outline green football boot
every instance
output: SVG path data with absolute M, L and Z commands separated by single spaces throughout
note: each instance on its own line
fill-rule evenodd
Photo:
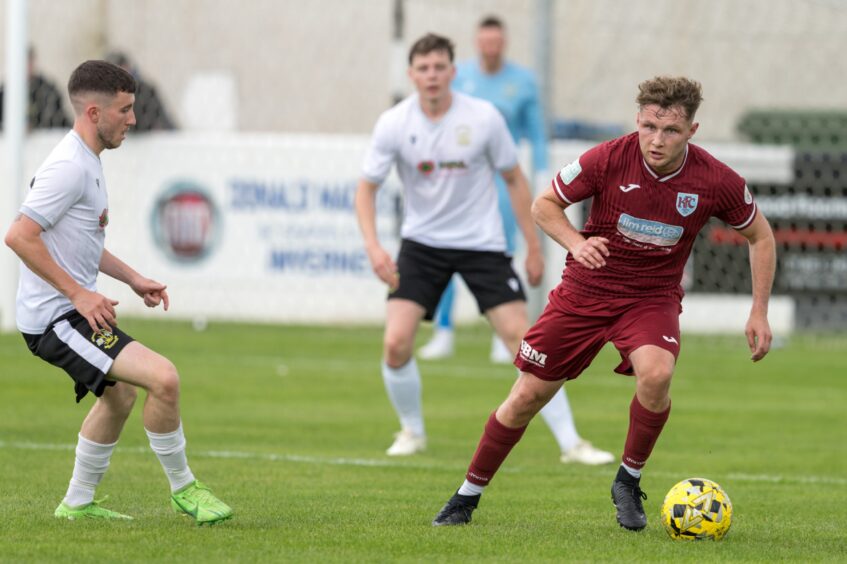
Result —
M 171 497 L 171 503 L 175 512 L 184 514 L 193 517 L 198 525 L 213 524 L 231 518 L 233 514 L 232 509 L 213 494 L 208 487 L 197 480 L 174 493 Z
M 133 520 L 133 517 L 110 510 L 100 506 L 100 503 L 106 499 L 104 498 L 79 507 L 71 507 L 62 502 L 56 509 L 54 513 L 55 518 L 73 520 L 89 518 L 95 519 L 118 520 Z

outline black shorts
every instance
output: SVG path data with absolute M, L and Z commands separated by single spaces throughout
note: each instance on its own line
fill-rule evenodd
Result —
M 65 370 L 75 383 L 76 401 L 79 402 L 89 391 L 100 397 L 107 386 L 112 386 L 116 382 L 106 378 L 114 360 L 125 346 L 135 340 L 115 326 L 111 332 L 102 330 L 95 333 L 81 314 L 74 310 L 55 319 L 42 335 L 22 334 L 27 345 L 32 353 L 51 364 Z
M 388 299 L 398 298 L 411 300 L 425 308 L 425 320 L 432 320 L 442 294 L 454 273 L 460 274 L 476 300 L 481 313 L 504 303 L 526 300 L 521 282 L 511 265 L 511 258 L 502 252 L 447 249 L 434 248 L 404 238 L 401 245 L 397 261 L 399 276 L 399 287 L 388 295 Z

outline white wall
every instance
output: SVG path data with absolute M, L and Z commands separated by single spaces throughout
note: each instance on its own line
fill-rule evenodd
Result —
M 79 61 L 101 56 L 110 45 L 125 50 L 138 61 L 142 73 L 156 82 L 174 113 L 180 106 L 193 73 L 230 72 L 237 82 L 238 130 L 339 133 L 369 133 L 379 112 L 390 104 L 391 32 L 392 0 L 252 0 L 244 3 L 227 0 L 30 0 L 30 31 L 44 70 L 62 85 Z M 842 60 L 847 41 L 847 3 L 837 0 L 559 0 L 553 3 L 552 100 L 556 116 L 615 123 L 628 127 L 634 118 L 636 83 L 660 73 L 687 74 L 703 82 L 706 100 L 699 115 L 701 140 L 733 139 L 738 118 L 749 107 L 843 108 L 847 93 Z M 459 59 L 473 57 L 473 30 L 480 17 L 494 12 L 505 18 L 510 28 L 510 55 L 520 63 L 533 66 L 533 22 L 535 2 L 528 0 L 406 0 L 406 46 L 428 30 L 445 34 L 455 39 Z M 0 27 L 5 16 L 6 0 L 0 0 Z M 0 43 L 0 74 L 4 46 Z
M 320 136 L 316 135 L 163 133 L 129 137 L 120 149 L 101 154 L 110 196 L 106 247 L 143 274 L 167 284 L 173 305 L 166 317 L 313 323 L 382 323 L 386 290 L 372 273 L 363 249 L 352 205 L 352 198 L 368 136 Z M 690 295 L 684 303 L 683 327 L 695 331 L 742 330 L 749 308 L 749 297 Z M 751 180 L 757 171 L 776 182 L 786 174 L 793 155 L 786 148 L 715 146 L 709 148 Z M 380 191 L 378 222 L 381 240 L 390 253 L 398 249 L 393 197 L 400 187 L 392 175 Z M 103 276 L 99 288 L 107 295 L 120 301 L 120 314 L 163 316 L 159 310 L 148 310 L 128 288 Z M 40 132 L 29 138 L 24 166 L 27 179 L 62 136 L 63 132 Z M 547 270 L 542 299 L 558 283 L 565 258 L 565 251 L 549 241 L 546 253 Z M 771 320 L 777 332 L 789 332 L 793 323 L 793 301 L 782 296 L 771 307 Z M 160 206 L 181 187 L 195 189 L 213 204 L 211 213 L 202 203 L 187 201 L 160 214 Z M 561 143 L 552 147 L 553 161 L 558 168 L 578 157 L 589 145 L 583 143 Z M 464 286 L 460 285 L 457 319 L 463 323 L 479 319 L 476 306 Z M 204 251 L 180 259 L 173 250 Z M 519 271 L 523 260 L 519 253 L 515 263 Z

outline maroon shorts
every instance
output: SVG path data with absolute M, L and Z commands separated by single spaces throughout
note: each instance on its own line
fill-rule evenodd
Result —
M 670 351 L 677 359 L 680 347 L 679 316 L 682 310 L 680 299 L 674 295 L 649 298 L 599 298 L 577 293 L 561 285 L 550 292 L 548 305 L 538 320 L 525 336 L 514 364 L 522 371 L 530 373 L 544 380 L 552 381 L 577 378 L 589 365 L 605 344 L 611 341 L 619 351 L 623 361 L 615 369 L 617 373 L 632 375 L 634 371 L 628 357 L 634 350 L 644 345 L 654 345 Z

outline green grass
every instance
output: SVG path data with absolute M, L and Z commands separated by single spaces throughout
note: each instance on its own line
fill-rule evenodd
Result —
M 469 528 L 434 529 L 429 521 L 460 483 L 488 414 L 507 395 L 515 370 L 487 363 L 488 330 L 478 326 L 460 329 L 457 356 L 449 361 L 421 362 L 430 449 L 423 455 L 398 461 L 383 455 L 397 426 L 379 377 L 381 329 L 260 326 L 213 323 L 206 332 L 193 332 L 188 324 L 124 320 L 121 328 L 173 360 L 181 371 L 183 418 L 192 470 L 237 511 L 234 520 L 212 528 L 198 528 L 170 511 L 166 479 L 147 445 L 140 419 L 140 402 L 128 423 L 98 495 L 110 494 L 107 507 L 136 516 L 132 523 L 60 522 L 51 516 L 68 483 L 77 431 L 92 398 L 76 406 L 68 376 L 29 355 L 19 335 L 0 336 L 2 515 L 0 522 L 0 560 L 7 561 L 399 561 L 844 561 L 847 557 L 847 370 L 845 337 L 797 337 L 759 364 L 750 364 L 743 337 L 686 337 L 673 388 L 673 412 L 642 479 L 650 525 L 642 534 L 620 530 L 608 497 L 614 469 L 565 466 L 558 463 L 555 445 L 543 423 L 533 423 L 487 492 Z M 567 387 L 581 433 L 600 446 L 619 453 L 625 437 L 633 380 L 612 374 L 618 353 L 607 347 L 584 375 Z M 736 517 L 724 542 L 684 543 L 669 540 L 657 518 L 664 493 L 677 481 L 695 475 L 719 481 L 732 498 Z

